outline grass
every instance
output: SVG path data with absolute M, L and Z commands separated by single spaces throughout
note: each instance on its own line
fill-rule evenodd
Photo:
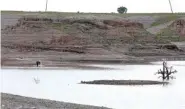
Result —
M 162 30 L 161 33 L 157 34 L 156 38 L 159 40 L 163 40 L 174 41 L 174 42 L 179 41 L 185 41 L 185 37 L 179 37 L 179 36 L 175 31 L 170 29 L 171 28 L 166 28 Z
M 164 42 L 164 40 L 176 42 L 181 40 L 179 38 L 178 36 L 174 37 L 168 37 L 160 36 L 156 36 L 156 37 L 158 41 L 163 40 Z M 183 40 L 182 39 L 182 41 L 183 41 Z
M 61 23 L 52 23 L 51 25 L 53 29 L 62 30 L 62 28 L 63 28 Z
M 177 32 L 173 30 L 168 27 L 163 29 L 156 35 L 163 36 L 171 36 L 169 37 L 173 36 L 177 36 L 179 34 L 175 33 Z
M 71 35 L 73 32 L 77 32 L 78 31 L 75 26 L 69 25 L 71 24 L 59 23 L 52 23 L 51 26 L 53 29 L 56 29 L 66 33 L 66 34 L 70 33 Z
M 113 12 L 107 13 L 94 13 L 88 12 L 90 13 L 79 12 L 81 13 L 73 12 L 62 12 L 50 11 L 44 12 L 46 11 L 18 11 L 6 10 L 2 10 L 1 13 L 6 14 L 29 14 L 29 13 L 32 14 L 46 15 L 53 16 L 51 15 L 56 16 L 63 16 L 78 15 L 93 15 L 97 16 L 102 15 L 110 15 L 123 17 L 136 16 L 143 16 L 141 15 L 148 16 L 157 16 L 155 15 L 160 16 L 173 16 L 171 15 L 176 16 L 185 15 L 185 13 L 173 13 L 175 14 L 167 13 L 128 13 L 124 14 L 112 13 Z
M 55 29 L 65 32 L 69 31 L 67 30 L 70 29 L 70 25 L 61 23 L 52 23 L 51 25 L 53 29 Z
M 159 17 L 155 22 L 151 24 L 151 26 L 155 26 L 169 22 L 177 19 L 181 17 L 182 16 L 178 15 L 174 14 L 176 15 L 170 15 Z
M 175 41 L 179 41 L 179 37 L 177 33 L 173 30 L 172 30 L 168 27 L 163 29 L 157 34 L 156 38 L 159 40 L 162 40 L 160 39 L 164 40 Z

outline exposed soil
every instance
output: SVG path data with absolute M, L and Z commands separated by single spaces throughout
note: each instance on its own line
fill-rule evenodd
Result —
M 76 104 L 64 102 L 55 101 L 42 99 L 39 99 L 27 97 L 15 95 L 3 93 L 1 93 L 1 109 L 109 109 L 111 108 L 101 107 L 86 105 Z
M 59 17 L 47 17 L 39 16 L 38 13 L 33 16 L 31 13 L 26 15 L 22 15 L 10 14 L 6 13 L 1 15 L 2 17 L 2 24 L 1 49 L 1 63 L 2 67 L 10 66 L 11 67 L 35 67 L 35 62 L 39 60 L 41 61 L 43 67 L 65 67 L 67 61 L 68 65 L 74 66 L 74 62 L 77 63 L 85 63 L 89 62 L 98 63 L 145 63 L 151 61 L 158 61 L 165 57 L 170 59 L 177 58 L 185 59 L 185 52 L 184 50 L 185 46 L 181 46 L 179 47 L 178 43 L 171 43 L 171 41 L 167 39 L 157 39 L 155 35 L 146 30 L 155 20 L 155 18 L 151 16 L 143 16 L 134 16 L 123 18 L 115 16 L 108 17 L 98 16 L 92 18 L 87 15 L 76 17 L 76 14 L 72 14 L 71 16 Z M 183 30 L 179 33 L 183 34 Z M 152 20 L 147 20 L 148 17 Z M 171 24 L 176 24 L 175 22 Z

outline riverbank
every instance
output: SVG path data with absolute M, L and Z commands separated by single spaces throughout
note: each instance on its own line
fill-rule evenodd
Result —
M 64 102 L 55 101 L 43 99 L 39 99 L 27 97 L 16 95 L 9 94 L 5 93 L 1 93 L 1 109 L 109 109 L 111 108 L 101 107 L 86 105 L 76 104 Z
M 150 65 L 154 63 L 152 62 L 161 62 L 161 66 L 164 58 L 167 62 L 170 61 L 185 61 L 185 56 L 170 56 L 166 57 L 162 56 L 154 56 L 152 57 L 145 57 L 145 59 L 141 58 L 138 57 L 137 59 L 133 60 L 127 59 L 129 60 L 114 59 L 116 60 L 97 60 L 99 59 L 93 60 L 82 60 L 78 59 L 70 60 L 63 60 L 62 62 L 58 62 L 54 61 L 46 62 L 46 59 L 43 63 L 41 60 L 42 66 L 41 64 L 38 68 L 35 63 L 36 62 L 31 61 L 17 60 L 11 61 L 11 63 L 5 62 L 8 64 L 4 65 L 1 65 L 1 68 L 4 69 L 40 69 L 49 69 L 47 70 L 53 69 L 57 70 L 64 69 L 72 69 L 89 70 L 115 70 L 115 68 L 106 67 L 107 64 L 112 66 L 117 65 Z M 105 66 L 95 66 L 97 65 L 105 65 Z M 53 64 L 48 64 L 48 63 L 52 63 Z
M 103 68 L 89 66 L 89 64 L 148 64 L 153 61 L 159 61 L 164 58 L 168 60 L 185 60 L 185 34 L 182 34 L 182 37 L 178 37 L 180 33 L 176 30 L 177 21 L 182 21 L 182 26 L 181 30 L 184 30 L 184 14 L 176 14 L 176 17 L 170 22 L 167 17 L 171 17 L 171 14 L 164 15 L 150 15 L 146 14 L 139 16 L 135 15 L 127 16 L 129 14 L 124 15 L 110 14 L 105 15 L 88 13 L 78 14 L 80 13 L 71 13 L 69 16 L 64 13 L 40 13 L 22 12 L 18 13 L 6 12 L 2 12 L 1 14 L 2 21 L 1 62 L 1 67 L 16 67 L 31 68 L 36 67 L 36 61 L 40 61 L 43 68 L 49 67 L 52 68 L 57 67 L 62 68 L 95 69 L 101 69 Z M 165 34 L 159 33 L 163 30 Z M 165 26 L 165 22 L 170 24 Z M 162 29 L 170 30 L 169 32 Z M 162 23 L 160 19 L 164 19 Z M 47 15 L 44 18 L 43 14 Z

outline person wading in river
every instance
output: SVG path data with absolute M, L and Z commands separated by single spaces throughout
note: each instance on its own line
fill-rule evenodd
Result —
M 38 67 L 40 67 L 38 66 L 42 63 L 40 61 L 36 61 L 37 68 Z

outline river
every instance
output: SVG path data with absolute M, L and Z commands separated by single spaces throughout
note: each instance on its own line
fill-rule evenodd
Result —
M 86 81 L 104 79 L 131 79 L 154 80 L 160 80 L 157 75 L 153 75 L 158 69 L 162 68 L 161 62 L 154 62 L 153 64 L 145 65 L 92 65 L 94 66 L 116 68 L 111 70 L 88 70 L 70 69 L 50 70 L 36 69 L 38 70 L 28 69 L 1 69 L 1 92 L 13 94 L 30 97 L 41 98 L 60 101 L 98 106 L 103 106 L 112 108 L 117 109 L 185 109 L 185 61 L 174 61 L 172 62 L 168 62 L 169 65 L 173 65 L 178 72 L 173 75 L 177 78 L 170 81 L 170 85 L 164 86 L 160 85 L 140 86 L 122 86 L 100 85 L 95 85 L 79 84 L 81 80 Z M 39 79 L 37 84 L 34 79 Z

